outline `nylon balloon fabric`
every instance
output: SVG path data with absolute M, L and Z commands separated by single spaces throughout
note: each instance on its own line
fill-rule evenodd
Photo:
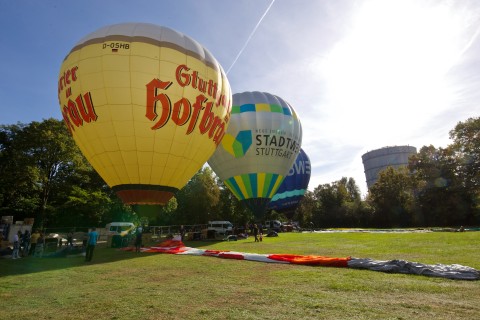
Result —
M 231 110 L 232 96 L 230 86 L 222 67 L 208 50 L 193 39 L 170 28 L 146 23 L 122 23 L 103 27 L 84 37 L 69 52 L 62 63 L 58 79 L 58 99 L 64 121 L 79 148 L 95 170 L 126 204 L 164 205 L 207 161 L 220 143 L 228 126 Z
M 142 248 L 141 252 L 204 256 L 227 259 L 251 261 L 270 263 L 293 264 L 299 265 L 364 269 L 392 273 L 411 274 L 459 280 L 480 280 L 480 271 L 473 268 L 456 264 L 452 265 L 445 265 L 441 264 L 429 265 L 401 260 L 380 261 L 367 258 L 337 257 L 331 257 L 316 255 L 276 254 L 261 254 L 219 250 L 210 250 L 188 247 L 177 238 L 165 241 L 156 246 Z M 126 251 L 135 251 L 133 247 L 121 248 Z
M 255 91 L 234 94 L 231 117 L 227 131 L 220 145 L 207 163 L 240 202 L 244 203 L 254 214 L 257 220 L 262 219 L 268 203 L 278 189 L 301 150 L 302 130 L 300 120 L 295 110 L 290 104 L 280 97 L 269 93 Z
M 303 198 L 309 184 L 311 172 L 311 166 L 309 158 L 303 149 L 301 149 L 294 163 L 276 193 L 268 204 L 268 208 L 284 214 L 290 219 Z

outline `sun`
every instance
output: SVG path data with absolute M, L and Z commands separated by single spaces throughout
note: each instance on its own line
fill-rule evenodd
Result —
M 450 2 L 431 2 L 407 0 L 396 1 L 374 0 L 367 1 L 359 8 L 352 21 L 350 31 L 332 50 L 321 66 L 327 82 L 329 100 L 335 113 L 342 115 L 346 125 L 355 126 L 360 121 L 378 121 L 375 127 L 365 125 L 359 128 L 366 136 L 404 127 L 406 123 L 415 126 L 434 114 L 448 107 L 453 93 L 449 86 L 448 71 L 457 62 L 465 48 L 465 15 L 452 7 Z

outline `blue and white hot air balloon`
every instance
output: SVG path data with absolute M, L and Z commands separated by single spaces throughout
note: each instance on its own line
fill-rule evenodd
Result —
M 265 213 L 268 203 L 277 191 L 296 159 L 301 147 L 302 135 L 302 129 L 300 121 L 295 111 L 291 105 L 278 96 L 262 92 L 244 92 L 234 94 L 230 122 L 226 133 L 217 149 L 208 162 L 211 168 L 227 186 L 235 196 L 251 210 L 257 219 L 261 219 Z
M 311 174 L 311 168 L 310 159 L 302 148 L 287 176 L 283 181 L 276 193 L 273 197 L 268 205 L 268 208 L 284 214 L 291 219 L 300 202 L 303 199 L 309 183 Z

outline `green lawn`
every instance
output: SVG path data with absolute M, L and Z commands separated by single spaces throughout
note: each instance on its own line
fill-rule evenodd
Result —
M 97 247 L 92 262 L 86 264 L 82 257 L 62 258 L 23 258 L 18 260 L 0 259 L 0 319 L 243 319 L 478 319 L 480 312 L 480 281 L 462 281 L 413 275 L 391 274 L 365 270 L 274 264 L 207 257 L 127 252 L 105 247 Z M 252 239 L 230 242 L 186 242 L 187 246 L 256 253 L 293 253 L 345 257 L 372 258 L 381 260 L 400 259 L 430 264 L 460 264 L 480 269 L 480 232 L 453 233 L 449 232 L 428 233 L 285 233 L 276 238 L 264 238 L 263 243 L 254 243 Z

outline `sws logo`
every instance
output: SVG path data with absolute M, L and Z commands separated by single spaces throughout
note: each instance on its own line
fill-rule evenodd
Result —
M 236 137 L 229 134 L 225 134 L 223 138 L 221 143 L 224 149 L 236 158 L 240 158 L 244 156 L 251 146 L 252 144 L 252 134 L 251 130 L 246 130 L 238 132 Z

